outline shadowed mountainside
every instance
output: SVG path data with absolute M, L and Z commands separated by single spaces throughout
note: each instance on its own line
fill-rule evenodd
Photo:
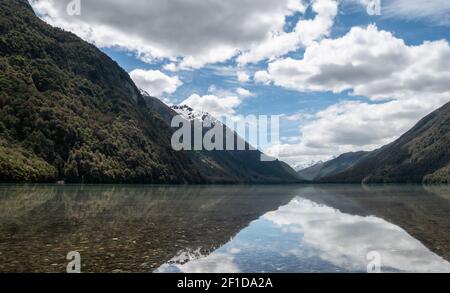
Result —
M 318 182 L 335 183 L 426 183 L 432 184 L 445 183 L 450 183 L 450 103 L 447 104 L 425 117 L 419 122 L 409 131 L 394 142 L 386 146 L 367 155 L 351 168 L 341 173 L 323 178 Z
M 169 107 L 157 98 L 151 96 L 147 93 L 143 92 L 143 96 L 149 107 L 160 115 L 169 125 L 174 116 L 179 115 L 183 113 L 182 117 L 188 122 L 190 122 L 193 130 L 198 127 L 194 122 L 197 118 L 200 122 L 204 122 L 209 119 L 211 122 L 211 127 L 199 126 L 203 129 L 196 129 L 201 132 L 204 139 L 206 133 L 217 125 L 222 128 L 223 138 L 223 150 L 219 151 L 197 151 L 191 152 L 192 158 L 204 176 L 209 182 L 220 183 L 246 182 L 263 183 L 288 183 L 301 182 L 301 180 L 296 172 L 287 164 L 279 160 L 267 161 L 261 161 L 261 157 L 264 156 L 260 151 L 253 148 L 235 132 L 219 121 L 208 113 L 199 113 L 187 106 L 179 106 Z M 240 150 L 230 151 L 226 150 L 227 140 L 230 136 L 233 138 L 235 150 L 240 142 L 244 145 L 246 150 Z
M 346 170 L 350 168 L 359 162 L 363 158 L 369 153 L 367 152 L 356 152 L 350 153 L 343 154 L 336 158 L 326 162 L 322 162 L 314 165 L 308 168 L 298 171 L 300 178 L 310 181 L 314 181 L 329 176 L 337 174 Z
M 193 152 L 175 152 L 171 146 L 171 138 L 174 131 L 163 117 L 150 107 L 127 73 L 116 63 L 94 46 L 85 42 L 73 34 L 50 26 L 38 18 L 25 0 L 1 0 L 0 5 L 0 182 L 53 182 L 57 180 L 78 183 L 173 183 L 177 184 L 198 183 L 265 183 L 296 182 L 297 178 L 291 168 L 281 162 L 264 164 L 252 153 L 215 155 L 217 165 L 201 159 Z

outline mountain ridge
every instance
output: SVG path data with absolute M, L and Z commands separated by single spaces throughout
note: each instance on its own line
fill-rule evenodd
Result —
M 370 152 L 359 151 L 361 152 L 352 152 L 343 154 L 331 160 L 324 162 L 320 162 L 308 168 L 302 169 L 297 172 L 301 178 L 306 180 L 313 181 L 319 180 L 325 177 L 340 173 L 350 168 L 360 161 L 364 157 Z
M 362 160 L 349 169 L 333 176 L 323 178 L 318 182 L 327 183 L 430 183 L 434 184 L 441 183 L 450 183 L 450 102 L 449 102 L 419 121 L 414 127 L 392 143 L 370 153 Z
M 202 166 L 201 172 L 208 180 L 214 183 L 224 183 L 226 184 L 238 182 L 243 179 L 248 182 L 259 183 L 300 183 L 305 181 L 300 179 L 295 171 L 287 164 L 281 161 L 277 160 L 262 162 L 261 157 L 265 155 L 260 151 L 255 149 L 242 139 L 238 134 L 207 112 L 201 111 L 197 111 L 186 105 L 176 105 L 169 107 L 160 100 L 144 92 L 144 98 L 149 106 L 169 123 L 175 116 L 179 115 L 192 124 L 193 132 L 196 127 L 194 121 L 202 123 L 206 121 L 210 123 L 211 127 L 206 127 L 202 125 L 202 129 L 196 129 L 204 135 L 217 124 L 223 128 L 224 144 L 224 151 L 191 151 L 195 162 L 203 162 L 204 164 L 198 163 Z M 234 137 L 234 144 L 236 148 L 239 140 L 246 148 L 246 150 L 226 150 L 226 137 Z M 234 174 L 231 179 L 225 174 Z
M 254 154 L 243 153 L 239 156 L 257 165 L 249 176 L 241 178 L 239 170 L 246 170 L 244 166 L 234 164 L 239 160 L 227 155 L 214 154 L 216 162 L 231 165 L 222 172 L 220 178 L 214 181 L 208 173 L 212 168 L 194 153 L 174 151 L 171 146 L 171 138 L 174 131 L 167 121 L 170 116 L 169 108 L 161 102 L 143 96 L 130 77 L 117 63 L 94 46 L 85 42 L 74 34 L 52 27 L 37 17 L 25 0 L 1 0 L 0 8 L 0 182 L 54 182 L 60 179 L 70 183 L 147 183 L 170 184 L 241 183 L 263 183 L 296 182 L 297 178 L 281 163 L 271 169 L 256 163 Z

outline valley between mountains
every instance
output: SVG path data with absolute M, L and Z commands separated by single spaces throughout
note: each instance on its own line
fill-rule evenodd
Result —
M 202 119 L 191 108 L 180 106 L 171 108 L 158 99 L 138 89 L 126 71 L 100 50 L 71 33 L 52 27 L 37 17 L 28 2 L 23 0 L 1 0 L 0 5 L 0 182 L 42 182 L 95 183 L 199 184 L 271 184 L 315 182 L 322 183 L 450 183 L 450 102 L 420 121 L 415 127 L 394 142 L 376 151 L 345 154 L 333 160 L 296 172 L 287 164 L 281 161 L 264 162 L 260 160 L 262 153 L 257 150 L 233 151 L 174 151 L 171 146 L 171 137 L 174 131 L 170 126 L 170 121 L 176 114 L 183 114 L 188 119 Z M 230 130 L 223 124 L 224 132 Z

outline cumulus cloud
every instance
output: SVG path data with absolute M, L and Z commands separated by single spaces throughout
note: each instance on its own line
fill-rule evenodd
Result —
M 111 47 L 116 46 L 137 52 L 143 60 L 151 61 L 157 58 L 166 58 L 176 61 L 181 59 L 180 67 L 192 67 L 197 68 L 209 63 L 214 63 L 227 60 L 239 53 L 267 40 L 273 32 L 282 31 L 284 26 L 286 17 L 304 9 L 301 0 L 233 0 L 227 1 L 205 0 L 194 0 L 190 1 L 180 0 L 167 1 L 163 0 L 135 0 L 131 6 L 127 1 L 111 0 L 81 1 L 82 11 L 80 16 L 69 17 L 66 12 L 66 7 L 70 0 L 31 0 L 33 7 L 42 18 L 51 24 L 74 32 L 83 38 L 101 47 Z
M 408 98 L 412 95 L 423 94 L 437 94 L 450 91 L 450 47 L 447 41 L 426 42 L 418 46 L 409 46 L 389 32 L 378 30 L 376 26 L 371 25 L 366 28 L 355 27 L 347 34 L 341 38 L 335 39 L 328 39 L 315 43 L 307 48 L 303 59 L 299 60 L 288 58 L 276 61 L 270 64 L 266 75 L 277 85 L 301 91 L 331 91 L 338 93 L 349 89 L 356 95 L 366 96 L 373 99 Z
M 250 77 L 248 73 L 244 71 L 241 71 L 237 72 L 237 77 L 239 82 L 245 83 L 249 81 L 250 79 Z
M 266 85 L 270 84 L 272 76 L 266 71 L 262 70 L 263 71 L 259 71 L 255 72 L 254 77 L 255 82 L 261 84 L 266 84 Z
M 219 117 L 233 115 L 235 114 L 235 109 L 242 103 L 241 99 L 237 96 L 227 96 L 221 97 L 214 95 L 207 95 L 201 96 L 197 94 L 194 94 L 180 104 L 186 105 L 198 111 L 207 112 L 215 117 Z
M 331 29 L 338 11 L 338 0 L 316 0 L 312 2 L 312 9 L 316 14 L 315 19 L 306 19 L 298 21 L 292 32 L 278 31 L 273 31 L 271 36 L 264 42 L 258 44 L 237 58 L 238 62 L 244 64 L 257 62 L 266 59 L 272 59 L 278 57 L 295 50 L 302 46 L 307 46 L 316 40 L 329 35 Z M 306 8 L 304 7 L 298 11 L 304 12 Z
M 242 88 L 238 88 L 233 91 L 226 90 L 219 88 L 218 89 L 215 85 L 211 85 L 208 90 L 208 94 L 201 96 L 197 94 L 192 95 L 179 105 L 186 105 L 198 111 L 203 112 L 207 112 L 217 118 L 233 116 L 236 114 L 236 110 L 242 103 L 246 98 L 255 97 L 254 93 L 246 89 Z
M 129 73 L 131 77 L 138 87 L 146 91 L 151 95 L 159 97 L 164 94 L 171 94 L 175 92 L 179 86 L 183 84 L 181 80 L 177 76 L 171 77 L 157 70 L 148 70 L 136 69 Z
M 337 39 L 328 39 L 315 43 L 307 48 L 303 59 L 297 60 L 290 58 L 283 59 L 270 63 L 267 71 L 259 72 L 255 79 L 303 92 L 314 91 L 339 93 L 347 90 L 354 94 L 368 97 L 378 103 L 364 102 L 341 102 L 315 114 L 315 118 L 301 126 L 301 142 L 296 145 L 281 145 L 278 149 L 281 153 L 280 157 L 296 164 L 311 161 L 324 160 L 348 151 L 371 150 L 391 142 L 408 130 L 421 118 L 450 100 L 450 47 L 447 41 L 426 42 L 416 46 L 409 46 L 388 32 L 379 30 L 372 25 L 366 28 L 355 27 L 346 35 Z

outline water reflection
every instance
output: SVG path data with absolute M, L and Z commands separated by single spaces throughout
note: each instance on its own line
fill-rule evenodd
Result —
M 22 186 L 2 185 L 0 189 L 0 272 L 65 272 L 67 263 L 66 256 L 69 251 L 79 251 L 82 257 L 82 272 L 150 272 L 174 256 L 180 250 L 201 248 L 202 253 L 209 253 L 222 245 L 259 216 L 289 202 L 295 194 L 293 188 L 273 187 L 167 187 L 144 186 Z
M 450 199 L 448 187 L 393 186 L 383 187 L 341 186 L 280 186 L 238 187 L 228 186 L 190 187 L 126 186 L 24 186 L 0 185 L 0 272 L 64 272 L 67 263 L 65 257 L 68 251 L 80 251 L 82 258 L 82 271 L 87 272 L 348 272 L 366 271 L 368 251 L 377 251 L 382 255 L 383 271 L 450 272 L 449 263 L 443 258 L 450 259 Z
M 382 270 L 386 272 L 450 272 L 450 264 L 440 257 L 430 251 L 422 244 L 399 227 L 374 216 L 363 217 L 343 213 L 333 208 L 316 203 L 296 196 L 289 204 L 281 207 L 276 211 L 268 213 L 239 233 L 237 237 L 213 253 L 207 256 L 195 255 L 180 255 L 158 269 L 157 272 L 207 272 L 212 271 L 245 272 L 363 272 L 367 270 L 367 254 L 372 251 L 377 251 L 382 257 Z M 186 261 L 186 256 L 190 256 L 190 261 Z

